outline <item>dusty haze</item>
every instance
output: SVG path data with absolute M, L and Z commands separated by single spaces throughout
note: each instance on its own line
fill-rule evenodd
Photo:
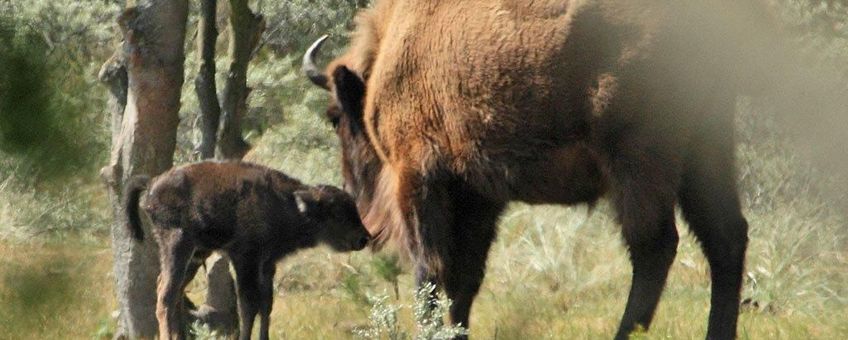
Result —
M 686 8 L 677 26 L 699 43 L 714 44 L 715 56 L 726 59 L 727 67 L 733 67 L 744 100 L 750 100 L 755 109 L 754 120 L 773 119 L 780 135 L 784 134 L 793 148 L 789 152 L 800 157 L 818 170 L 820 188 L 839 208 L 848 208 L 844 200 L 848 185 L 848 151 L 844 142 L 848 136 L 848 6 L 838 1 L 825 2 L 826 9 L 808 18 L 792 18 L 786 10 L 790 0 L 758 0 L 740 4 L 735 1 L 706 1 L 705 6 L 693 5 Z M 687 74 L 694 77 L 702 75 Z

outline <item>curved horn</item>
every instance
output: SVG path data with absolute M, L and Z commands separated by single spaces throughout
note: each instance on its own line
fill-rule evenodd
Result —
M 328 37 L 328 35 L 324 35 L 316 40 L 308 49 L 303 57 L 302 66 L 302 70 L 306 76 L 310 79 L 311 82 L 320 87 L 329 90 L 328 79 L 323 73 L 315 64 L 314 59 L 320 48 L 324 42 Z

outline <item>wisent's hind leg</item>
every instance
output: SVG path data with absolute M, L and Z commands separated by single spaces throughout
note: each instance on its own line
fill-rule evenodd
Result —
M 678 240 L 674 212 L 677 188 L 679 181 L 679 169 L 674 158 L 663 154 L 661 150 L 656 149 L 640 148 L 639 137 L 632 140 L 618 140 L 622 148 L 610 156 L 610 176 L 612 198 L 630 255 L 633 270 L 631 287 L 626 307 L 615 339 L 627 339 L 629 334 L 637 327 L 649 328 L 666 281 L 669 270 L 675 256 Z
M 625 234 L 625 240 L 629 250 L 633 270 L 631 287 L 626 307 L 615 339 L 626 339 L 633 330 L 640 326 L 646 329 L 650 326 L 667 278 L 670 267 L 676 254 L 676 248 L 678 241 L 678 235 L 675 227 L 673 209 L 669 209 L 656 220 L 649 223 L 638 225 L 632 222 L 624 222 Z M 652 229 L 648 232 L 631 230 L 641 228 Z
M 684 171 L 682 187 L 679 194 L 681 207 L 685 216 L 701 245 L 710 265 L 712 286 L 711 306 L 707 339 L 735 339 L 746 248 L 748 224 L 742 214 L 737 191 L 734 164 L 732 130 L 709 129 L 704 141 L 697 144 L 710 146 L 693 152 Z
M 159 246 L 160 262 L 160 273 L 158 281 L 156 314 L 159 324 L 159 339 L 185 339 L 185 330 L 182 321 L 184 314 L 182 297 L 187 268 L 195 249 L 195 245 L 184 233 L 182 229 L 176 228 L 155 228 L 154 232 Z

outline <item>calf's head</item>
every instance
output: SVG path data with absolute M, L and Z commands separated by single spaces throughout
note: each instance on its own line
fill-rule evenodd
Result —
M 364 226 L 360 218 L 355 204 L 351 196 L 340 189 L 330 186 L 319 186 L 306 190 L 300 190 L 293 193 L 300 213 L 315 223 L 318 229 L 315 234 L 317 242 L 327 245 L 337 251 L 353 251 L 363 249 L 368 243 L 371 236 Z

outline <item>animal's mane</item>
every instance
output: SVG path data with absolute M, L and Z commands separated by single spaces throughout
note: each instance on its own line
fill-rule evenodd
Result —
M 343 65 L 350 69 L 367 81 L 379 50 L 380 44 L 389 24 L 394 8 L 396 0 L 383 0 L 376 1 L 372 7 L 359 12 L 354 19 L 354 26 L 347 51 L 341 56 L 328 65 L 328 70 L 327 74 L 331 74 L 336 67 Z

